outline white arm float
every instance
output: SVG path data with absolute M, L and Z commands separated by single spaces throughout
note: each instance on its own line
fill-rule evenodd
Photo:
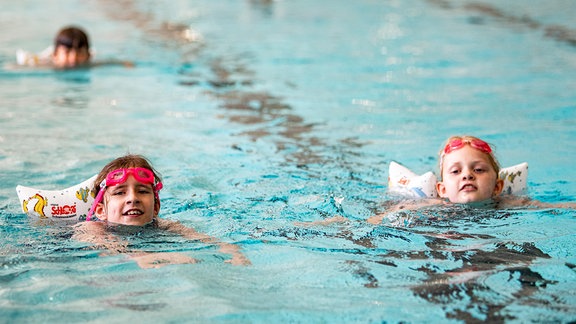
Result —
M 29 216 L 42 219 L 63 220 L 69 221 L 74 220 L 79 221 L 84 220 L 94 201 L 93 184 L 96 178 L 96 175 L 72 187 L 61 190 L 45 190 L 32 188 L 18 185 L 16 189 L 23 212 Z

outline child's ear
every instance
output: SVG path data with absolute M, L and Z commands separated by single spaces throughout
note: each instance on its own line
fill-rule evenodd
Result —
M 94 213 L 99 220 L 107 220 L 107 214 L 105 210 L 104 205 L 103 203 L 98 203 L 95 209 Z
M 504 180 L 500 179 L 497 179 L 493 194 L 493 196 L 495 196 L 499 195 L 502 191 L 504 187 Z
M 160 202 L 157 198 L 155 201 L 154 210 L 154 216 L 157 217 L 159 213 L 160 209 Z
M 445 198 L 446 193 L 446 189 L 443 183 L 444 182 L 437 182 L 436 185 L 436 190 L 438 194 L 441 198 Z

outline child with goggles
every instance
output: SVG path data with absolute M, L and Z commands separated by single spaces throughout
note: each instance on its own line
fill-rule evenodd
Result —
M 436 187 L 438 195 L 452 203 L 459 203 L 464 204 L 469 203 L 486 201 L 498 196 L 502 192 L 503 186 L 503 181 L 498 176 L 500 168 L 489 144 L 478 138 L 471 136 L 453 136 L 447 140 L 446 144 L 440 152 L 440 169 L 441 181 L 437 183 Z
M 114 252 L 128 252 L 128 245 L 118 237 L 109 234 L 106 229 L 111 225 L 142 226 L 150 226 L 175 233 L 191 240 L 198 240 L 206 243 L 219 245 L 221 252 L 229 254 L 233 257 L 228 262 L 237 265 L 247 265 L 251 262 L 240 252 L 238 246 L 218 241 L 217 239 L 198 232 L 175 221 L 159 219 L 160 203 L 158 193 L 163 187 L 160 177 L 146 158 L 138 155 L 128 155 L 116 159 L 106 165 L 98 175 L 94 183 L 94 190 L 97 194 L 92 207 L 87 216 L 87 221 L 76 225 L 74 238 L 83 241 L 95 244 L 98 249 L 102 247 Z M 148 253 L 132 251 L 132 257 L 144 268 L 164 266 L 168 264 L 195 263 L 195 259 L 179 253 Z
M 576 203 L 551 204 L 514 196 L 499 196 L 503 189 L 504 183 L 498 176 L 500 169 L 499 164 L 490 145 L 477 137 L 469 136 L 452 136 L 445 143 L 439 153 L 440 180 L 436 185 L 436 190 L 440 199 L 426 199 L 413 202 L 401 203 L 388 209 L 386 213 L 370 217 L 367 221 L 374 224 L 379 224 L 387 213 L 403 210 L 413 210 L 435 205 L 454 204 L 468 204 L 479 203 L 479 206 L 494 206 L 498 208 L 507 208 L 523 206 L 541 208 L 576 208 Z

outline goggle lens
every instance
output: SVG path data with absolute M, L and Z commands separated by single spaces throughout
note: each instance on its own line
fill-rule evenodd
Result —
M 448 143 L 444 149 L 444 154 L 448 154 L 463 147 L 466 144 L 470 144 L 470 146 L 476 149 L 488 154 L 492 152 L 492 150 L 488 143 L 478 139 L 468 140 L 458 139 L 456 139 Z
M 142 183 L 149 184 L 154 184 L 155 178 L 153 173 L 151 170 L 144 168 L 126 168 L 122 169 L 118 169 L 110 172 L 106 177 L 106 181 L 105 185 L 108 187 L 114 186 L 122 183 L 126 181 L 129 174 L 133 175 L 136 180 Z

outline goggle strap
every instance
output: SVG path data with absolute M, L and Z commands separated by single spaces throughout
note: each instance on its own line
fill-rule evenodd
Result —
M 102 199 L 106 189 L 105 184 L 103 187 L 101 186 L 100 190 L 94 201 L 92 206 L 90 210 L 87 215 L 86 221 L 90 221 L 91 219 L 91 217 L 94 213 L 95 209 Z

